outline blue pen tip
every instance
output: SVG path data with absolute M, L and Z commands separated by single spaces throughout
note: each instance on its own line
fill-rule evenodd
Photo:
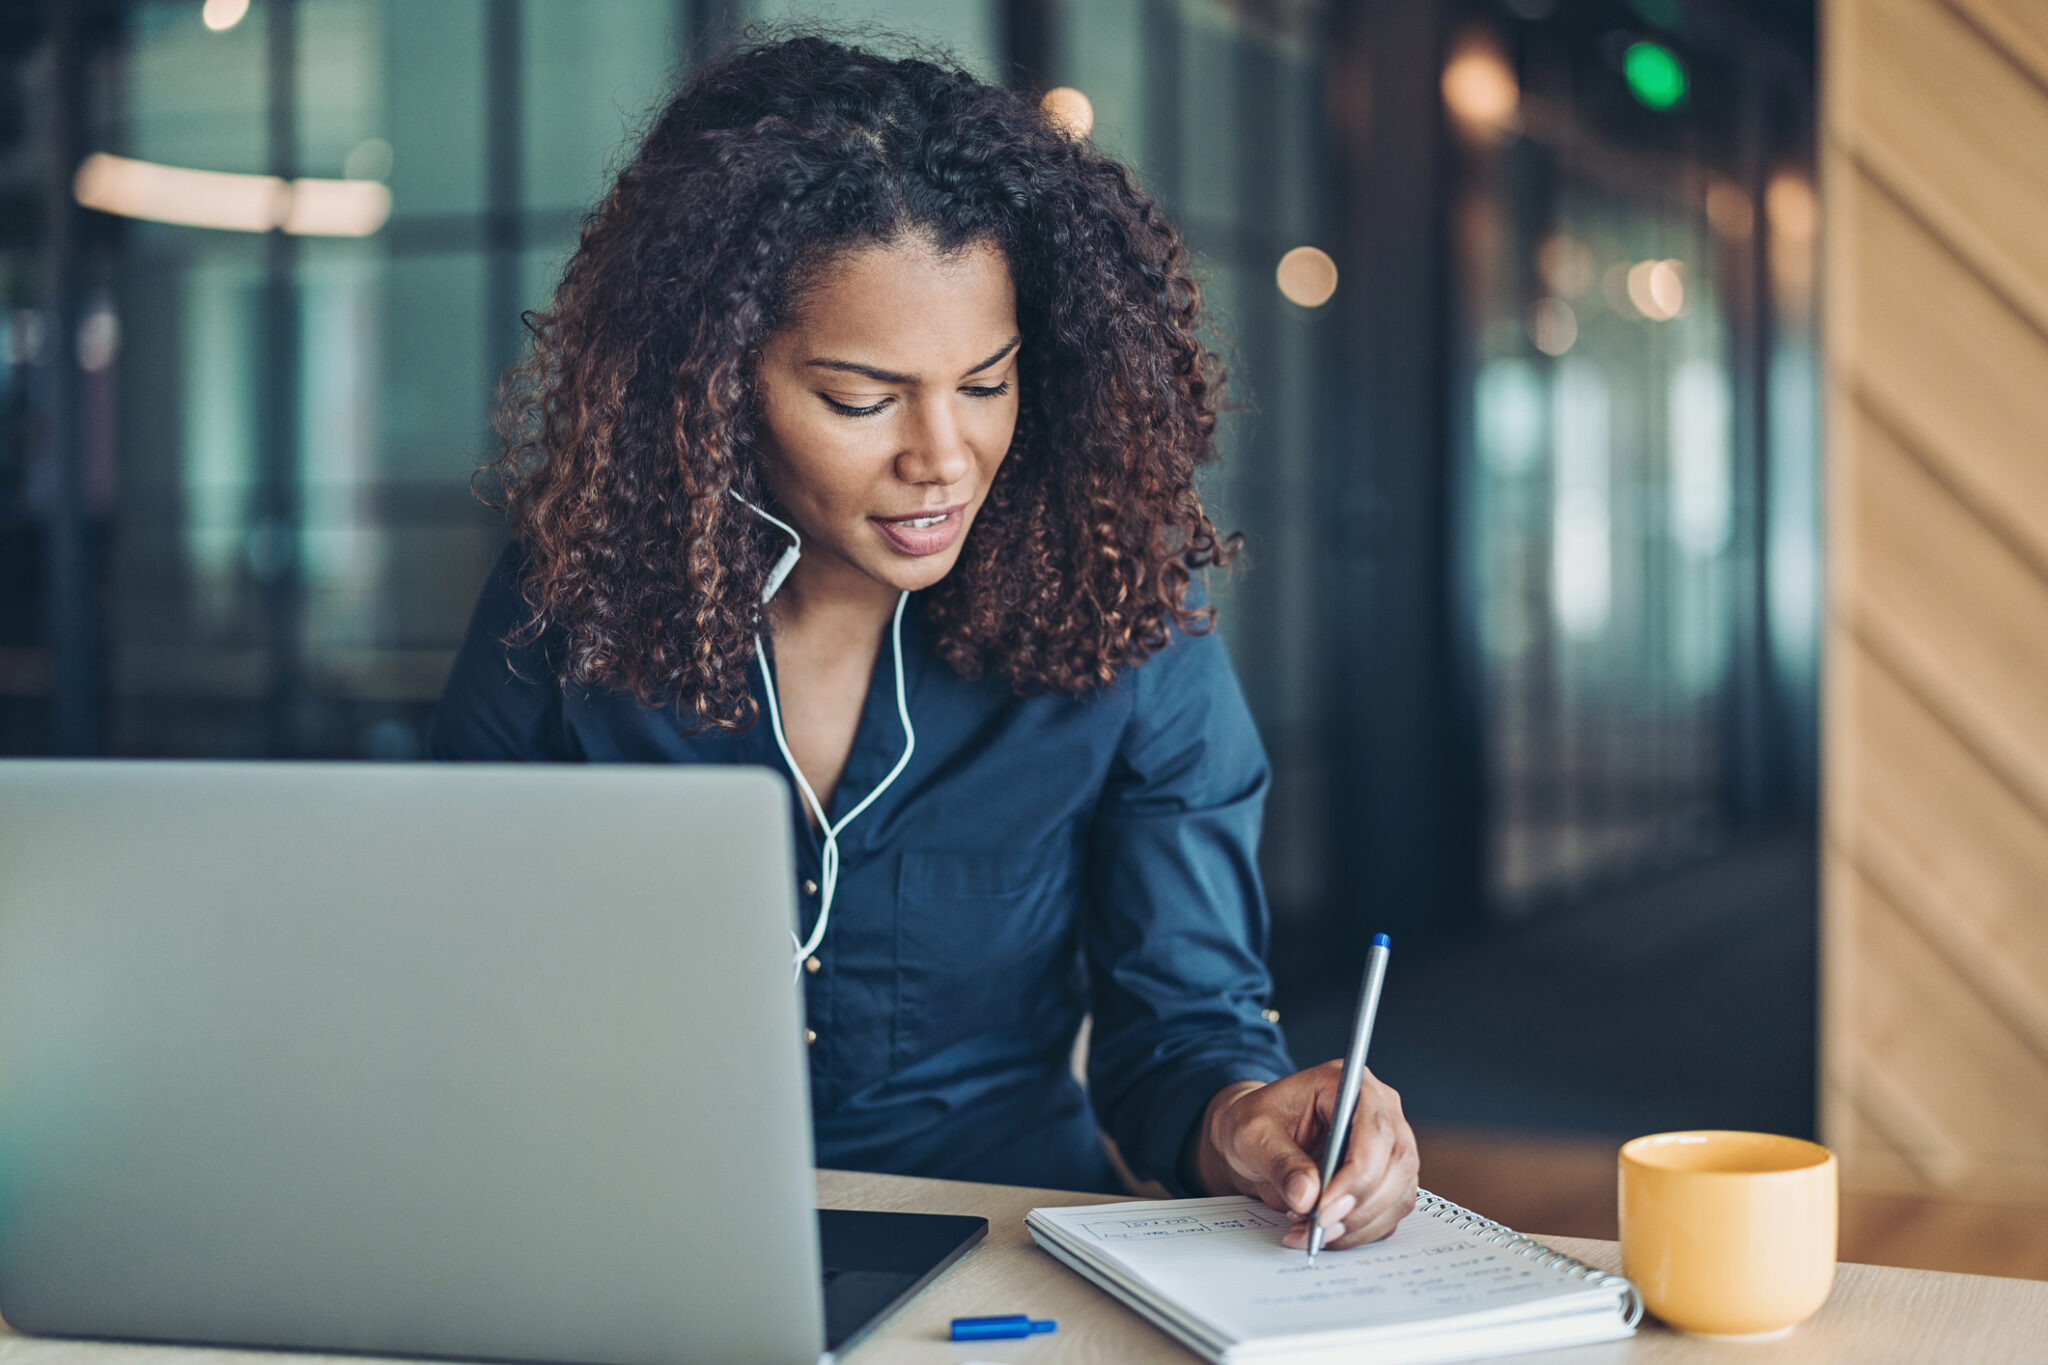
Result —
M 1385 947 L 1390 948 L 1391 944 L 1389 936 L 1384 933 L 1375 933 L 1372 938 L 1371 945 L 1375 947 Z
M 1033 1320 L 1030 1325 L 1031 1331 L 1035 1334 L 1042 1334 L 1054 1332 L 1058 1326 L 1056 1320 Z

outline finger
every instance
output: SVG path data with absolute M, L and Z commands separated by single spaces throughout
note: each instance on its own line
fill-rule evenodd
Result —
M 1325 1245 L 1329 1244 L 1342 1235 L 1346 1216 L 1351 1213 L 1356 1201 L 1350 1195 L 1344 1195 L 1323 1207 L 1316 1219 L 1324 1229 Z M 1304 1246 L 1312 1224 L 1304 1218 L 1295 1222 L 1283 1236 L 1283 1245 Z
M 1287 1207 L 1283 1194 L 1269 1182 L 1256 1180 L 1248 1192 L 1274 1210 L 1288 1213 L 1291 1218 L 1300 1216 Z
M 1419 1181 L 1419 1163 L 1412 1135 L 1404 1131 L 1397 1137 L 1387 1164 L 1379 1179 L 1369 1192 L 1359 1197 L 1360 1213 L 1349 1220 L 1355 1230 L 1363 1218 L 1375 1217 L 1390 1210 L 1399 1209 L 1397 1216 L 1404 1215 L 1413 1199 Z
M 1325 1201 L 1317 1217 L 1323 1226 L 1327 1229 L 1341 1225 L 1357 1204 L 1355 1197 L 1349 1194 L 1344 1194 L 1332 1200 Z
M 1345 1232 L 1334 1236 L 1326 1236 L 1326 1246 L 1336 1250 L 1346 1250 L 1384 1240 L 1399 1226 L 1399 1217 L 1389 1217 L 1373 1223 L 1347 1224 Z
M 1246 1131 L 1246 1152 L 1255 1178 L 1268 1184 L 1280 1194 L 1285 1208 L 1304 1213 L 1313 1207 L 1320 1187 L 1320 1175 L 1307 1153 L 1274 1121 L 1258 1121 Z
M 1312 1226 L 1319 1224 L 1324 1228 L 1326 1240 L 1335 1235 L 1330 1229 L 1342 1225 L 1355 1206 L 1356 1201 L 1347 1194 L 1308 1215 L 1293 1216 L 1287 1235 L 1300 1234 L 1304 1237 Z
M 1354 1120 L 1347 1145 L 1346 1158 L 1331 1181 L 1331 1193 L 1346 1192 L 1365 1201 L 1380 1188 L 1400 1141 L 1402 1125 L 1397 1128 L 1395 1119 L 1379 1104 L 1377 1094 L 1361 1098 L 1360 1109 Z
M 1343 1059 L 1338 1057 L 1296 1075 L 1310 1086 L 1309 1103 L 1303 1108 L 1300 1118 L 1304 1130 L 1301 1136 L 1304 1142 L 1321 1137 L 1329 1132 L 1342 1085 Z
M 1384 1239 L 1395 1231 L 1414 1203 L 1413 1196 L 1403 1195 L 1400 1199 L 1379 1212 L 1357 1211 L 1345 1224 L 1349 1230 L 1348 1239 L 1341 1242 L 1341 1249 L 1367 1244 Z
M 1314 1211 L 1313 1203 L 1307 1210 L 1298 1210 L 1286 1207 L 1283 1194 L 1269 1186 L 1262 1186 L 1263 1193 L 1258 1195 L 1265 1201 L 1268 1207 L 1284 1214 L 1290 1223 L 1301 1223 L 1308 1219 Z
M 1380 1240 L 1392 1233 L 1414 1205 L 1414 1196 L 1404 1190 L 1383 1200 L 1355 1207 L 1343 1221 L 1343 1225 L 1348 1231 L 1347 1239 L 1342 1241 L 1340 1250 Z M 1326 1232 L 1326 1242 L 1331 1245 L 1338 1245 L 1338 1234 Z
M 1379 1240 L 1392 1233 L 1401 1220 L 1414 1210 L 1419 1188 L 1419 1161 L 1412 1146 L 1405 1144 L 1397 1154 L 1379 1194 L 1365 1201 L 1346 1219 L 1347 1235 L 1342 1244 L 1346 1248 Z
M 1308 1230 L 1305 1225 L 1291 1230 L 1282 1238 L 1282 1245 L 1292 1249 L 1305 1249 L 1307 1244 Z M 1326 1228 L 1323 1250 L 1334 1250 L 1345 1249 L 1354 1243 L 1338 1244 L 1345 1231 L 1344 1225 L 1340 1223 L 1333 1228 Z
M 1307 1210 L 1297 1210 L 1288 1206 L 1284 1193 L 1268 1181 L 1247 1177 L 1246 1193 L 1261 1200 L 1267 1207 L 1284 1214 L 1292 1221 L 1299 1221 L 1307 1216 Z
M 1271 1208 L 1285 1215 L 1290 1223 L 1301 1223 L 1308 1219 L 1314 1210 L 1314 1203 L 1312 1199 L 1308 1207 L 1298 1209 L 1287 1206 L 1284 1193 L 1270 1185 L 1262 1185 L 1258 1196 Z

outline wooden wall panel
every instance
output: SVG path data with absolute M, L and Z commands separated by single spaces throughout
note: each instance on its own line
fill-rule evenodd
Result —
M 1907 442 L 1983 517 L 2041 563 L 2048 563 L 2048 384 L 2048 332 L 2038 331 L 1911 217 L 1890 195 L 1851 173 L 1831 183 L 1830 212 L 1844 214 L 1858 227 L 1857 249 L 1871 268 L 1854 270 L 1841 286 L 1849 293 L 1833 303 L 1854 319 L 1853 332 L 1838 339 L 1850 347 L 1853 368 L 1845 372 L 1860 409 L 1877 415 L 1885 427 Z
M 1858 1106 L 1942 1193 L 1993 1198 L 2009 1193 L 2048 1199 L 2048 1169 L 2030 1161 L 2048 1127 L 2048 1065 L 2024 1046 L 1986 1006 L 1971 982 L 1957 973 L 1871 879 L 1851 872 L 1856 911 L 1850 950 L 1862 964 L 1850 1023 L 1858 1040 Z M 2010 1191 L 2017 1174 L 2024 1189 Z
M 1955 0 L 1954 9 L 1969 22 L 1985 32 L 1988 42 L 2004 51 L 2039 80 L 2048 83 L 2048 6 L 2037 0 Z
M 2048 808 L 2048 583 L 1865 413 L 1850 405 L 1838 415 L 1856 457 L 1844 470 L 1846 508 L 1833 530 L 1857 567 L 1842 611 L 1861 640 L 1936 702 L 1951 725 L 1975 742 L 1981 756 Z
M 1842 1155 L 1846 1183 L 2048 1207 L 2048 232 L 2048 5 L 2035 0 L 1828 0 L 1823 9 L 1823 252 L 1828 413 L 1830 620 L 1824 718 L 1822 1134 Z
M 1940 1118 L 1879 1064 L 1868 1041 L 1857 1030 L 1848 1005 L 1858 997 L 1843 977 L 1855 974 L 1864 948 L 1862 888 L 1865 882 L 1841 848 L 1826 843 L 1823 850 L 1823 892 L 1828 909 L 1823 934 L 1823 981 L 1829 1023 L 1824 1040 L 1820 1108 L 1823 1140 L 1835 1148 L 1843 1163 L 1845 1183 L 1885 1191 L 1950 1192 L 1969 1166 L 1965 1151 Z
M 1840 792 L 1857 819 L 1828 833 L 1833 844 L 1979 995 L 2020 1043 L 2048 1067 L 2048 1062 L 2048 963 L 2048 938 L 2038 933 L 2041 888 L 2048 885 L 2048 819 L 1989 771 L 1933 711 L 1854 641 L 1844 638 L 1838 645 L 1845 666 L 1859 686 L 1842 745 L 1860 756 L 1845 774 Z M 1971 842 L 1955 839 L 1949 831 L 1957 826 L 1979 832 Z
M 1859 0 L 1838 8 L 1847 18 L 1848 82 L 1839 93 L 1842 137 L 1860 161 L 1910 195 L 1923 212 L 1969 236 L 1977 265 L 2000 275 L 2002 285 L 2048 301 L 2048 238 L 2036 229 L 2048 216 L 2048 158 L 2011 155 L 2012 149 L 2048 147 L 2048 101 L 2028 70 L 1983 40 L 1982 35 L 1941 0 Z

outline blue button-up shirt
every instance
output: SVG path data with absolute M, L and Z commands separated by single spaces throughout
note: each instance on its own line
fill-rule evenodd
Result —
M 1233 1080 L 1272 1080 L 1294 1069 L 1277 1027 L 1266 1019 L 1268 913 L 1254 857 L 1270 770 L 1221 641 L 1176 632 L 1169 647 L 1087 696 L 1016 697 L 998 680 L 965 681 L 936 656 L 912 602 L 903 624 L 904 685 L 917 745 L 905 772 L 837 837 L 842 862 L 819 970 L 805 974 L 816 1161 L 822 1166 L 1072 1189 L 1118 1190 L 1097 1132 L 1109 1134 L 1135 1173 L 1184 1189 L 1187 1140 L 1209 1098 Z M 747 732 L 689 732 L 676 707 L 646 708 L 626 692 L 565 690 L 551 678 L 543 642 L 511 650 L 502 642 L 524 618 L 516 547 L 497 563 L 430 726 L 430 754 L 456 760 L 744 763 L 785 770 L 766 719 Z M 904 749 L 886 640 L 827 819 L 835 823 L 885 777 Z M 818 914 L 821 842 L 791 790 L 804 931 Z M 1085 1014 L 1093 1017 L 1085 1093 L 1069 1070 L 1075 1036 Z

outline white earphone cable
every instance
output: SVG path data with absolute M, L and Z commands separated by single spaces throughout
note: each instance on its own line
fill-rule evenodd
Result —
M 815 818 L 822 837 L 819 913 L 809 938 L 801 941 L 793 930 L 792 939 L 797 945 L 793 963 L 794 975 L 800 980 L 804 962 L 813 955 L 825 937 L 834 900 L 840 861 L 837 836 L 896 780 L 910 762 L 915 746 L 915 732 L 908 714 L 901 637 L 902 618 L 910 595 L 906 590 L 899 597 L 892 620 L 892 650 L 896 703 L 906 742 L 902 753 L 888 774 L 835 825 L 828 822 L 822 804 L 792 755 L 781 724 L 775 681 L 761 637 L 756 636 L 757 656 L 762 670 L 772 732 L 782 757 Z

